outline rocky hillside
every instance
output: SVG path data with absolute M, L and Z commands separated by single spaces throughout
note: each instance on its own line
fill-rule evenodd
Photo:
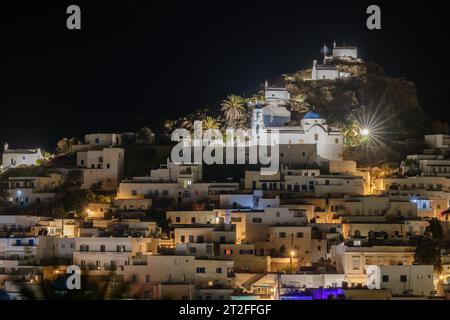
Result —
M 291 106 L 293 124 L 299 121 L 304 113 L 312 109 L 328 119 L 328 123 L 345 127 L 365 119 L 372 119 L 372 125 L 377 133 L 378 140 L 382 142 L 378 147 L 379 152 L 369 157 L 373 160 L 378 156 L 394 161 L 401 159 L 405 153 L 413 152 L 422 146 L 423 135 L 431 130 L 433 119 L 424 113 L 419 104 L 415 84 L 405 78 L 391 77 L 384 72 L 381 66 L 371 63 L 366 63 L 359 60 L 333 60 L 329 63 L 334 64 L 339 71 L 351 73 L 352 77 L 345 79 L 313 81 L 306 80 L 311 77 L 311 70 L 304 70 L 286 75 L 278 81 L 277 85 L 285 85 L 291 94 L 292 101 Z M 363 156 L 359 146 L 350 146 L 347 150 L 347 158 L 353 158 L 364 162 Z

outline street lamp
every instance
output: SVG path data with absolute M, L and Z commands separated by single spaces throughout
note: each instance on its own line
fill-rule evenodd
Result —
M 294 253 L 293 249 L 290 253 L 290 266 L 292 270 L 293 267 L 293 259 L 295 255 L 295 251 Z

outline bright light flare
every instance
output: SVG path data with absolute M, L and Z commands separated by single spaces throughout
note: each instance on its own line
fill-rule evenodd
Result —
M 367 128 L 362 128 L 361 131 L 361 135 L 365 137 L 369 136 L 370 134 L 370 130 Z

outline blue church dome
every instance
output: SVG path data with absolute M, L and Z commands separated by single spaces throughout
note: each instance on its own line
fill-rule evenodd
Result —
M 303 118 L 304 119 L 319 119 L 321 118 L 319 114 L 312 111 L 307 112 Z

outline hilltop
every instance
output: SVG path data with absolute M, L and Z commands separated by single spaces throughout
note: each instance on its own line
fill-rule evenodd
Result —
M 327 63 L 336 66 L 337 71 L 349 73 L 350 77 L 342 79 L 311 81 L 311 69 L 301 70 L 285 75 L 277 79 L 272 80 L 275 85 L 286 87 L 291 95 L 290 110 L 292 114 L 291 126 L 297 124 L 306 112 L 312 109 L 326 119 L 329 124 L 338 126 L 343 129 L 347 141 L 346 157 L 363 162 L 374 161 L 399 161 L 406 153 L 416 151 L 422 147 L 423 135 L 429 133 L 447 133 L 448 129 L 446 124 L 435 121 L 422 110 L 418 100 L 416 87 L 414 83 L 402 77 L 393 77 L 386 74 L 380 65 L 373 63 L 368 63 L 358 59 L 346 58 L 348 59 L 332 59 Z M 381 152 L 366 152 L 352 138 L 352 133 L 360 123 L 370 124 L 376 132 L 377 139 L 371 147 L 371 151 L 379 150 Z

